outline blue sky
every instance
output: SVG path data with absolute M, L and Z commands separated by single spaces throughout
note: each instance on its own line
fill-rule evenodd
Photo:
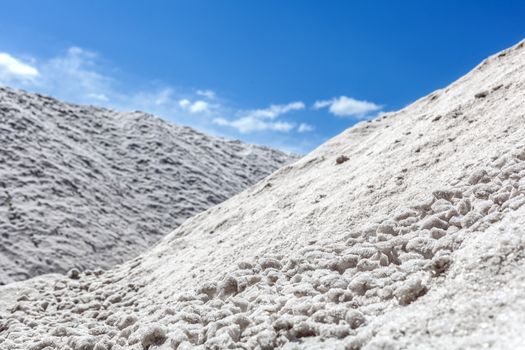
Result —
M 361 120 L 401 108 L 418 98 L 455 80 L 489 55 L 514 44 L 525 37 L 525 1 L 307 1 L 182 0 L 178 1 L 3 1 L 0 13 L 0 84 L 23 88 L 52 95 L 70 102 L 88 103 L 128 110 L 145 110 L 180 124 L 192 126 L 205 132 L 302 153 L 308 152 L 326 140 Z

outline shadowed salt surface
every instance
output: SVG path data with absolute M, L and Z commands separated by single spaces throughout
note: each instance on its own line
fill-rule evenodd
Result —
M 525 51 L 523 42 L 484 61 L 465 77 L 401 110 L 351 128 L 292 165 L 286 166 L 251 188 L 185 222 L 148 252 L 107 272 L 47 276 L 0 288 L 5 301 L 0 304 L 0 341 L 6 349 L 274 349 L 515 349 L 524 344 L 525 301 Z
M 106 109 L 68 104 L 43 96 L 0 87 L 0 285 L 49 272 L 65 272 L 74 267 L 82 270 L 101 268 L 106 269 L 136 256 L 188 218 L 230 197 L 263 178 L 296 158 L 279 151 L 208 136 L 186 127 L 181 127 L 143 113 L 122 113 Z

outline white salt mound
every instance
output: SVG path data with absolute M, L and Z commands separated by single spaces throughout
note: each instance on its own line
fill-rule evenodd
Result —
M 274 349 L 514 349 L 523 347 L 525 314 L 525 54 L 524 42 L 484 61 L 470 73 L 447 88 L 435 92 L 400 111 L 358 125 L 337 136 L 295 164 L 286 166 L 255 186 L 185 222 L 150 251 L 101 275 L 80 273 L 77 280 L 55 274 L 0 288 L 0 340 L 4 349 Z
M 43 96 L 0 87 L 0 285 L 49 272 L 65 272 L 72 268 L 81 270 L 102 268 L 106 269 L 136 256 L 191 216 L 221 202 L 260 180 L 278 168 L 296 158 L 278 151 L 208 136 L 186 127 L 181 127 L 140 112 L 122 113 L 106 109 L 68 104 Z

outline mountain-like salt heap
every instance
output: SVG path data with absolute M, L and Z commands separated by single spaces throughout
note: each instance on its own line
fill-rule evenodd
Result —
M 188 220 L 148 252 L 107 272 L 47 276 L 0 288 L 0 341 L 5 349 L 276 349 L 515 349 L 524 345 L 525 299 L 525 51 L 524 42 L 489 58 L 460 80 L 415 102 L 401 111 L 354 126 L 294 164 L 284 167 L 252 188 Z
M 140 112 L 124 113 L 106 109 L 68 104 L 43 96 L 0 87 L 0 285 L 46 273 L 67 271 L 72 268 L 85 269 L 108 268 L 137 256 L 188 218 L 240 192 L 295 158 L 278 151 L 208 136 L 186 127 L 181 127 Z

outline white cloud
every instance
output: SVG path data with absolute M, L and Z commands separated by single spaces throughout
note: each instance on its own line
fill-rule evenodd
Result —
M 269 131 L 288 132 L 294 128 L 294 124 L 286 122 L 270 122 L 256 118 L 247 116 L 249 117 L 244 117 L 234 120 L 230 121 L 223 118 L 215 118 L 212 122 L 218 125 L 232 127 L 236 129 L 243 134 L 259 131 Z
M 94 100 L 98 100 L 104 102 L 110 101 L 109 100 L 109 99 L 106 95 L 102 94 L 99 94 L 91 93 L 86 96 Z
M 181 108 L 184 109 L 188 109 L 191 104 L 191 102 L 187 99 L 181 99 L 178 103 Z
M 209 104 L 206 102 L 201 100 L 197 100 L 199 101 L 195 101 L 189 108 L 189 111 L 192 113 L 200 113 L 207 112 L 209 108 Z
M 216 95 L 214 91 L 210 90 L 197 90 L 196 94 L 200 96 L 207 97 L 205 98 L 211 99 L 215 99 Z
M 298 126 L 297 130 L 299 133 L 303 133 L 313 131 L 314 129 L 314 127 L 312 125 L 304 123 L 302 123 Z
M 225 126 L 237 129 L 237 131 L 243 134 L 255 132 L 267 131 L 290 132 L 295 126 L 295 124 L 283 121 L 274 121 L 279 117 L 284 114 L 294 111 L 304 109 L 305 107 L 304 103 L 299 101 L 286 104 L 276 105 L 271 105 L 267 108 L 250 110 L 239 113 L 241 117 L 233 120 L 229 120 L 222 118 L 217 118 L 213 120 L 213 123 L 220 126 Z
M 246 112 L 246 117 L 274 119 L 278 117 L 283 114 L 285 114 L 291 111 L 297 110 L 301 110 L 305 108 L 304 102 L 293 102 L 283 105 L 272 105 L 269 107 L 264 109 L 260 109 L 250 110 Z
M 371 102 L 361 100 L 357 100 L 346 96 L 342 96 L 338 98 L 334 98 L 330 100 L 326 100 L 316 101 L 313 106 L 313 109 L 319 109 L 328 107 L 330 112 L 336 116 L 345 117 L 367 118 L 372 112 L 377 112 L 381 110 L 382 106 Z
M 35 78 L 39 75 L 39 71 L 34 67 L 12 56 L 7 53 L 0 52 L 0 82 L 6 83 L 8 84 L 14 81 L 20 80 L 21 81 L 33 80 Z
M 180 107 L 184 110 L 188 111 L 191 113 L 195 114 L 208 112 L 210 108 L 210 106 L 206 101 L 200 100 L 193 102 L 187 99 L 180 99 L 178 103 Z

